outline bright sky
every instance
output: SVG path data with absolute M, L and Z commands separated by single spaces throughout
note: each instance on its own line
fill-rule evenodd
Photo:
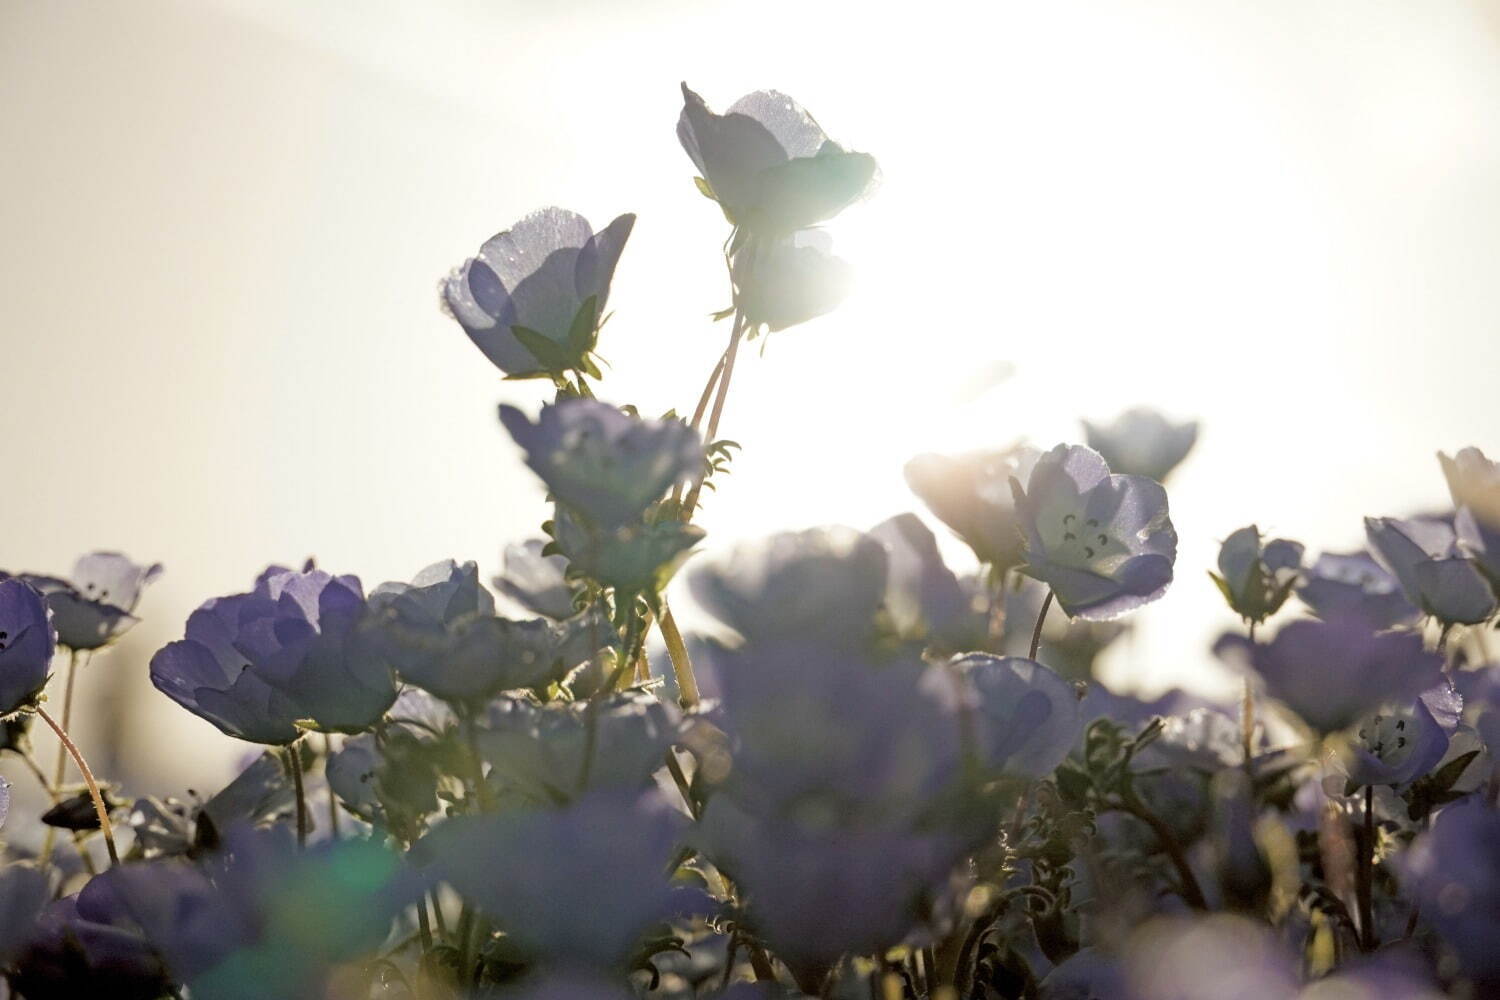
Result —
M 146 681 L 146 661 L 204 598 L 244 588 L 265 563 L 306 557 L 375 585 L 451 555 L 495 569 L 502 544 L 535 532 L 542 495 L 493 417 L 499 400 L 537 406 L 541 390 L 504 382 L 437 306 L 437 280 L 490 235 L 536 207 L 561 203 L 602 224 L 623 210 L 641 216 L 619 271 L 601 352 L 613 363 L 603 394 L 651 410 L 690 408 L 727 331 L 706 317 L 726 304 L 718 210 L 698 196 L 673 133 L 683 78 L 720 109 L 750 89 L 779 88 L 809 107 L 835 139 L 880 158 L 882 187 L 830 227 L 860 283 L 843 309 L 743 357 L 722 430 L 747 448 L 703 518 L 711 541 L 839 520 L 861 528 L 915 505 L 899 471 L 914 452 L 1080 438 L 1076 422 L 1144 403 L 1205 423 L 1199 448 L 1171 486 L 1181 543 L 1177 586 L 1144 616 L 1143 637 L 1109 668 L 1124 686 L 1222 685 L 1204 649 L 1227 621 L 1205 573 L 1224 534 L 1250 521 L 1318 548 L 1358 544 L 1361 514 L 1398 514 L 1445 499 L 1433 452 L 1473 444 L 1500 450 L 1500 2 L 1350 0 L 925 3 L 877 17 L 875 6 L 798 0 L 523 3 L 246 0 L 119 5 L 11 0 L 0 7 L 0 220 L 0 339 L 5 377 L 4 567 L 65 571 L 78 551 L 111 547 L 168 564 L 141 610 L 147 621 L 85 679 L 84 719 L 116 725 L 139 788 L 217 781 L 234 746 L 179 710 L 146 719 L 138 705 L 165 706 Z M 1017 377 L 970 404 L 955 391 L 980 364 L 1014 361 Z M 201 738 L 189 755 L 161 733 Z

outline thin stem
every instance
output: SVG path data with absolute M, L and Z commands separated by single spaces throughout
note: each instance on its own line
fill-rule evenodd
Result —
M 293 742 L 286 747 L 286 764 L 291 773 L 295 791 L 296 806 L 297 836 L 299 848 L 305 848 L 308 834 L 309 821 L 300 751 L 297 743 Z
M 432 914 L 436 924 L 439 936 L 446 941 L 449 934 L 444 913 L 441 903 L 438 888 L 433 888 L 430 892 L 432 907 Z
M 722 372 L 706 432 L 703 437 L 705 444 L 710 444 L 715 441 L 731 382 L 738 346 L 746 325 L 743 312 L 739 311 L 736 315 L 728 346 L 725 353 Z M 690 520 L 702 490 L 703 480 L 700 479 L 692 488 L 683 503 L 682 520 Z
M 1373 786 L 1367 785 L 1365 789 L 1364 804 L 1363 836 L 1359 844 L 1360 855 L 1358 860 L 1356 890 L 1360 921 L 1360 944 L 1363 951 L 1370 952 L 1376 948 L 1375 929 L 1373 923 L 1373 864 L 1375 847 L 1373 805 Z
M 1053 590 L 1049 589 L 1040 610 L 1034 627 L 1028 659 L 1035 660 L 1039 650 L 1044 625 L 1046 617 L 1054 598 Z
M 76 649 L 71 649 L 65 674 L 62 726 L 64 730 L 71 730 L 71 716 L 76 676 L 78 671 L 80 652 Z M 54 774 L 50 788 L 50 795 L 54 803 L 58 802 L 66 767 L 67 753 L 65 747 L 59 742 L 55 759 Z M 50 860 L 55 842 L 57 828 L 49 826 L 45 835 L 41 853 L 42 858 Z
M 664 596 L 661 600 L 661 612 L 659 618 L 659 626 L 674 673 L 679 693 L 679 702 L 683 708 L 692 708 L 701 701 L 700 693 L 691 661 L 684 640 Z
M 1248 770 L 1254 755 L 1254 727 L 1255 723 L 1253 690 L 1250 678 L 1248 674 L 1245 679 L 1242 706 L 1242 741 L 1245 765 Z M 1248 628 L 1248 638 L 1251 643 L 1255 643 L 1256 622 L 1250 621 Z
M 1121 805 L 1126 812 L 1147 824 L 1155 835 L 1177 872 L 1184 901 L 1193 909 L 1205 911 L 1209 908 L 1201 888 L 1181 846 L 1168 826 L 1157 817 L 1131 792 L 1122 799 Z
M 339 808 L 337 796 L 331 783 L 328 786 L 328 800 L 331 835 L 334 840 L 339 839 Z M 324 752 L 325 774 L 327 763 L 333 755 L 332 736 L 324 733 Z
M 427 897 L 424 895 L 418 899 L 417 910 L 419 929 L 424 958 L 431 953 L 433 946 L 433 941 L 427 906 Z
M 64 728 L 57 723 L 44 709 L 38 706 L 35 711 L 54 732 L 67 753 L 72 757 L 89 791 L 106 845 L 111 864 L 116 865 L 120 862 L 113 834 L 113 830 L 108 811 L 96 781 L 85 759 Z

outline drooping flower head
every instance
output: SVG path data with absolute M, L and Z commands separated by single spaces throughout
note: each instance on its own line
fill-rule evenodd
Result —
M 1270 642 L 1251 642 L 1238 634 L 1223 636 L 1214 647 L 1219 656 L 1240 657 L 1262 678 L 1270 695 L 1286 705 L 1316 732 L 1327 734 L 1346 729 L 1387 704 L 1407 703 L 1442 681 L 1442 658 L 1426 650 L 1419 636 L 1408 633 L 1375 633 L 1367 622 L 1353 617 L 1330 621 L 1300 620 L 1284 626 Z
M 762 327 L 774 332 L 802 323 L 832 311 L 847 297 L 852 281 L 851 269 L 845 261 L 832 255 L 832 239 L 822 230 L 800 230 L 789 235 L 751 244 L 734 256 L 732 273 L 736 289 L 736 300 L 752 330 Z
M 789 97 L 774 91 L 759 91 L 742 97 L 722 115 L 710 111 L 701 97 L 683 84 L 684 106 L 676 129 L 680 142 L 700 172 L 699 188 L 718 203 L 734 226 L 764 236 L 785 235 L 830 219 L 864 194 L 875 176 L 876 163 L 868 154 L 847 151 L 828 137 L 818 123 Z
M 7 716 L 34 702 L 46 684 L 56 643 L 55 633 L 48 607 L 41 595 L 20 578 L 0 579 L 0 717 Z
M 595 347 L 615 268 L 636 217 L 629 214 L 618 217 L 604 230 L 595 234 L 587 220 L 573 212 L 553 207 L 539 210 L 487 241 L 476 256 L 455 270 L 443 285 L 444 302 L 472 340 L 493 363 L 509 376 L 560 374 L 573 369 L 595 372 L 590 354 Z
M 1059 445 L 1038 459 L 1026 485 L 1012 478 L 1016 510 L 1025 541 L 1023 572 L 1049 585 L 1067 615 L 1097 621 L 1112 619 L 1163 596 L 1172 579 L 1177 539 L 1169 517 L 1167 495 L 1158 482 L 1141 476 L 1112 474 L 1100 454 L 1081 446 Z
M 1398 581 L 1366 552 L 1349 553 L 1323 553 L 1304 572 L 1304 581 L 1297 589 L 1298 596 L 1319 618 L 1328 619 L 1355 617 L 1365 621 L 1373 630 L 1382 630 L 1413 622 L 1420 617 L 1421 611 L 1407 599 Z
M 260 576 L 253 592 L 209 600 L 190 616 L 184 639 L 169 644 L 152 657 L 151 681 L 169 697 L 232 736 L 258 743 L 283 744 L 295 741 L 303 724 L 325 731 L 360 732 L 379 719 L 396 695 L 389 665 L 363 628 L 368 610 L 358 578 L 309 569 L 301 573 L 274 566 Z
M 1497 610 L 1496 597 L 1476 566 L 1459 550 L 1457 533 L 1450 521 L 1434 518 L 1395 519 L 1391 518 L 1365 518 L 1367 538 L 1375 553 L 1396 577 L 1409 599 L 1427 613 L 1445 624 L 1475 624 L 1488 620 Z
M 1139 407 L 1125 411 L 1109 424 L 1099 424 L 1083 421 L 1087 445 L 1099 453 L 1115 473 L 1142 476 L 1161 483 L 1180 464 L 1196 443 L 1198 431 L 1197 421 L 1174 424 L 1162 414 L 1149 408 Z
M 1223 542 L 1218 558 L 1219 575 L 1210 574 L 1232 609 L 1247 621 L 1262 623 L 1284 604 L 1298 581 L 1304 547 L 1299 543 L 1282 539 L 1262 540 L 1257 526 L 1251 525 L 1235 531 Z
M 60 644 L 75 650 L 96 649 L 116 639 L 137 622 L 133 614 L 144 587 L 158 578 L 162 570 L 161 564 L 140 565 L 120 553 L 99 551 L 78 558 L 68 579 L 31 574 L 24 577 L 45 596 L 52 613 Z
M 1009 483 L 1013 478 L 1026 483 L 1040 454 L 1036 449 L 1019 445 L 1005 450 L 973 452 L 955 456 L 926 453 L 909 460 L 904 469 L 907 484 L 932 512 L 972 548 L 980 561 L 1004 572 L 1023 561 L 1024 542 L 1016 514 L 1015 499 Z
M 650 420 L 627 414 L 606 403 L 587 399 L 566 399 L 556 404 L 544 405 L 535 424 L 514 406 L 500 406 L 500 421 L 526 454 L 527 465 L 543 480 L 555 498 L 597 528 L 613 529 L 635 522 L 675 484 L 698 479 L 703 473 L 703 451 L 699 435 L 680 420 Z

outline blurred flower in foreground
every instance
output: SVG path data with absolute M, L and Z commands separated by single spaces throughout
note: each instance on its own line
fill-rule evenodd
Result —
M 1406 598 L 1398 581 L 1367 553 L 1362 551 L 1353 553 L 1323 553 L 1304 572 L 1304 581 L 1297 589 L 1298 596 L 1315 614 L 1324 619 L 1355 617 L 1364 621 L 1375 631 L 1415 622 L 1422 612 Z
M 1088 448 L 1060 444 L 1038 459 L 1025 486 L 1012 478 L 1016 512 L 1025 538 L 1025 562 L 1022 571 L 1048 585 L 1069 617 L 1098 621 L 1109 620 L 1161 597 L 1172 580 L 1177 538 L 1169 517 L 1167 495 L 1159 483 L 1143 476 L 1113 474 L 1101 456 Z
M 493 363 L 509 376 L 558 375 L 573 369 L 598 375 L 590 355 L 596 344 L 615 268 L 636 217 L 623 214 L 597 235 L 583 216 L 552 206 L 533 213 L 486 242 L 476 258 L 468 260 L 444 282 L 444 302 L 472 340 Z
M 13 863 L 0 867 L 0 974 L 7 970 L 24 947 L 36 919 L 51 898 L 51 887 L 45 872 L 28 863 Z
M 0 716 L 6 716 L 34 702 L 46 684 L 55 647 L 55 634 L 47 604 L 39 593 L 20 578 L 0 579 Z
M 675 484 L 696 480 L 703 473 L 703 450 L 699 435 L 680 420 L 649 420 L 628 414 L 606 403 L 587 399 L 568 399 L 544 406 L 534 424 L 517 408 L 503 404 L 499 410 L 501 422 L 526 454 L 527 464 L 545 483 L 555 498 L 594 527 L 617 528 L 635 521 Z
M 26 575 L 28 582 L 45 595 L 61 645 L 79 650 L 100 648 L 125 632 L 138 621 L 132 614 L 146 585 L 158 578 L 162 570 L 161 564 L 141 565 L 116 552 L 95 552 L 79 557 L 68 580 L 38 575 Z
M 1099 453 L 1114 473 L 1143 476 L 1161 483 L 1181 463 L 1196 443 L 1198 431 L 1196 420 L 1174 425 L 1160 412 L 1140 406 L 1121 413 L 1110 425 L 1082 421 L 1087 445 Z
M 820 230 L 801 230 L 770 241 L 753 243 L 733 257 L 733 279 L 738 292 L 736 300 L 750 326 L 779 331 L 833 311 L 848 294 L 852 279 L 851 270 L 846 262 L 832 255 L 832 238 Z
M 1004 572 L 1023 561 L 1023 540 L 1016 513 L 1016 502 L 1009 483 L 1013 479 L 1027 483 L 1040 452 L 1027 446 L 1015 446 L 1005 450 L 972 452 L 955 456 L 927 453 L 907 461 L 904 471 L 907 484 L 929 509 L 973 549 L 979 561 Z
M 1235 531 L 1223 542 L 1218 558 L 1219 574 L 1210 574 L 1232 609 L 1248 622 L 1262 623 L 1285 603 L 1297 581 L 1304 549 L 1301 544 L 1283 539 L 1275 539 L 1263 542 L 1257 526 L 1251 525 Z
M 1440 452 L 1438 455 L 1455 507 L 1468 507 L 1483 521 L 1492 525 L 1500 525 L 1500 463 L 1489 460 L 1479 448 L 1465 447 L 1452 457 Z
M 818 123 L 789 97 L 774 91 L 759 91 L 743 97 L 721 115 L 710 111 L 701 97 L 683 84 L 684 106 L 676 129 L 680 142 L 700 172 L 699 186 L 705 195 L 717 201 L 733 226 L 764 236 L 784 235 L 830 219 L 864 194 L 875 175 L 875 160 L 867 154 L 847 151 L 829 139 Z
M 847 527 L 832 526 L 775 534 L 763 539 L 745 542 L 694 568 L 689 577 L 693 595 L 711 614 L 749 640 L 770 640 L 778 637 L 821 636 L 832 642 L 862 643 L 869 638 L 886 589 L 887 563 L 885 550 L 878 540 Z
M 1493 616 L 1497 607 L 1494 594 L 1474 564 L 1460 552 L 1454 527 L 1448 521 L 1432 518 L 1401 520 L 1390 518 L 1365 518 L 1367 539 L 1377 555 L 1395 575 L 1409 599 L 1444 624 L 1477 624 Z
M 1476 982 L 1476 996 L 1489 996 L 1500 989 L 1500 950 L 1495 947 L 1496 928 L 1500 926 L 1500 813 L 1479 803 L 1461 803 L 1441 811 L 1431 829 L 1417 838 L 1400 866 L 1404 881 L 1417 897 L 1422 920 L 1432 927 L 1458 956 L 1464 972 Z
M 1074 746 L 1082 726 L 1077 688 L 1038 662 L 1019 657 L 997 657 L 979 652 L 954 659 L 953 666 L 962 673 L 976 697 L 978 741 L 986 765 L 1022 777 L 1039 778 L 1053 771 Z
M 884 608 L 897 634 L 904 638 L 924 638 L 939 647 L 952 650 L 976 648 L 985 641 L 987 624 L 983 612 L 975 609 L 971 594 L 944 563 L 932 533 L 918 517 L 907 512 L 891 518 L 874 527 L 868 534 L 885 548 L 887 569 Z
M 1282 627 L 1270 642 L 1252 642 L 1237 633 L 1224 636 L 1214 645 L 1215 654 L 1227 658 L 1243 657 L 1264 681 L 1268 692 L 1320 734 L 1343 730 L 1388 703 L 1407 703 L 1442 682 L 1442 657 L 1425 650 L 1420 636 L 1408 633 L 1376 633 L 1362 620 L 1345 618 L 1332 621 L 1299 620 Z
M 504 551 L 502 571 L 491 580 L 495 587 L 533 613 L 555 619 L 568 618 L 574 613 L 573 592 L 566 579 L 567 560 L 559 555 L 542 555 L 546 543 L 539 539 L 529 539 L 523 543 L 507 545 Z

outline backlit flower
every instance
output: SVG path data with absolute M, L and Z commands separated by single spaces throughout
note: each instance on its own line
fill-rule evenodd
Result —
M 1141 476 L 1161 482 L 1180 464 L 1196 443 L 1199 425 L 1193 420 L 1176 425 L 1156 410 L 1140 407 L 1123 412 L 1109 424 L 1099 424 L 1083 421 L 1087 445 L 1099 453 L 1115 473 Z
M 1251 525 L 1233 532 L 1222 544 L 1218 558 L 1219 575 L 1211 574 L 1232 609 L 1247 621 L 1262 623 L 1282 606 L 1298 581 L 1303 549 L 1302 544 L 1282 539 L 1263 541 L 1256 525 Z
M 904 468 L 907 484 L 929 509 L 974 550 L 980 561 L 1004 571 L 1022 562 L 1024 545 L 1010 482 L 1013 478 L 1026 483 L 1040 453 L 1025 445 L 1003 450 L 973 452 L 955 456 L 924 454 L 910 460 Z
M 1493 617 L 1497 608 L 1495 596 L 1475 565 L 1460 551 L 1454 526 L 1447 521 L 1430 517 L 1402 520 L 1390 518 L 1365 518 L 1367 539 L 1376 554 L 1397 578 L 1409 599 L 1444 624 L 1476 624 Z
M 20 578 L 0 579 L 0 716 L 6 716 L 34 702 L 46 684 L 55 647 L 55 634 L 48 608 L 42 596 Z

